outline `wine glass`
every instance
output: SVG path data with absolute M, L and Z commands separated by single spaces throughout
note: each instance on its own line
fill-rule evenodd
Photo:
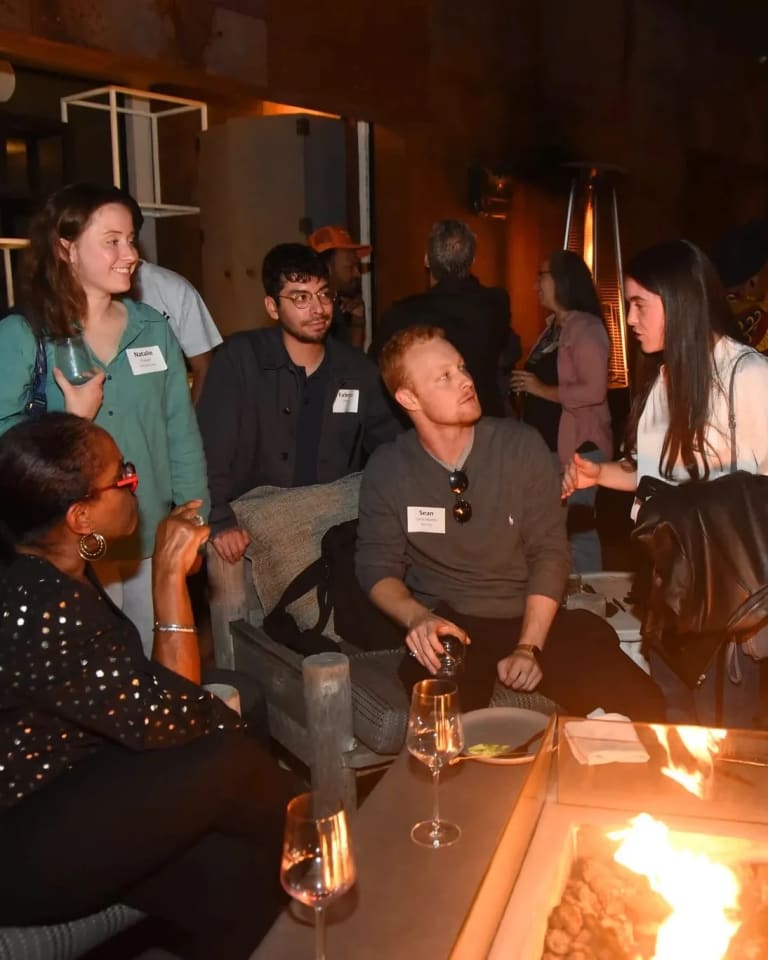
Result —
M 411 829 L 411 837 L 417 844 L 434 848 L 450 846 L 462 836 L 458 825 L 439 819 L 439 776 L 441 768 L 462 751 L 464 742 L 461 714 L 458 699 L 458 688 L 454 682 L 439 679 L 422 681 L 414 685 L 408 723 L 407 746 L 410 753 L 430 769 L 433 781 L 433 819 L 419 822 Z
M 94 365 L 82 336 L 76 336 L 58 339 L 54 340 L 54 354 L 55 366 L 59 368 L 68 382 L 74 385 L 81 385 L 93 377 L 94 373 L 93 369 Z
M 283 888 L 291 897 L 314 909 L 315 921 L 315 960 L 325 960 L 325 907 L 350 889 L 356 880 L 356 870 L 351 847 L 346 814 L 339 804 L 325 804 L 316 793 L 306 793 L 293 798 L 287 805 L 280 879 Z

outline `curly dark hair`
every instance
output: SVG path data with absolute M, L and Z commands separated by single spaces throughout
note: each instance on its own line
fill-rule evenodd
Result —
M 101 435 L 109 436 L 104 430 L 86 419 L 68 413 L 53 412 L 36 419 L 25 419 L 0 436 L 0 558 L 7 562 L 14 556 L 16 545 L 35 545 L 48 531 L 62 520 L 71 505 L 87 497 L 95 479 L 106 466 L 96 440 Z
M 284 285 L 288 282 L 306 282 L 312 278 L 328 280 L 328 268 L 323 258 L 309 246 L 301 243 L 284 243 L 275 246 L 265 256 L 262 267 L 262 280 L 265 293 L 277 302 Z

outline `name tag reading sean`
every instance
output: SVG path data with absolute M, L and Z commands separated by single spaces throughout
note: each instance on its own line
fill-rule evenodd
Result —
M 407 529 L 408 533 L 419 532 L 445 534 L 445 508 L 407 506 Z
M 332 411 L 334 413 L 357 413 L 359 402 L 359 389 L 339 389 L 334 400 Z
M 148 346 L 150 347 L 132 348 L 128 348 L 126 352 L 133 375 L 138 375 L 155 372 L 161 372 L 167 370 L 167 366 L 161 350 L 159 346 Z

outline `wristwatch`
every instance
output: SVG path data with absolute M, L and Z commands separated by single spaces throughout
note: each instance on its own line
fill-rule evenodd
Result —
M 527 643 L 518 643 L 513 652 L 522 652 L 530 654 L 537 662 L 540 660 L 541 648 L 535 645 Z

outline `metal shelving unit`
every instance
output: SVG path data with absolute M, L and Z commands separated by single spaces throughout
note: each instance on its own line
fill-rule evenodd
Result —
M 149 199 L 142 196 L 136 197 L 144 215 L 151 217 L 167 217 L 200 213 L 198 206 L 163 203 L 160 165 L 158 132 L 159 124 L 164 118 L 199 111 L 201 132 L 208 129 L 208 110 L 205 102 L 119 86 L 106 86 L 84 91 L 60 99 L 62 122 L 69 123 L 71 110 L 75 108 L 90 109 L 109 113 L 109 124 L 113 182 L 116 187 L 123 187 L 123 180 L 121 166 L 121 132 L 118 118 L 122 115 L 149 123 L 150 136 L 152 195 Z

